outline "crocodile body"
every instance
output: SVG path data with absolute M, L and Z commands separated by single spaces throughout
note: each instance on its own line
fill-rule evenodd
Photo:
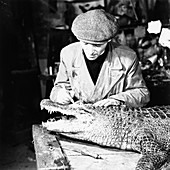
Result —
M 56 120 L 50 119 L 42 125 L 48 129 L 48 130 L 52 130 L 70 137 L 78 139 L 93 142 L 105 146 L 113 147 L 126 150 L 132 150 L 140 152 L 142 155 L 136 167 L 136 170 L 155 170 L 159 168 L 167 161 L 168 157 L 168 153 L 170 149 L 170 106 L 166 106 L 142 108 L 130 108 L 124 105 L 120 106 L 99 107 L 95 107 L 91 104 L 75 105 L 77 104 L 65 105 L 61 105 L 52 102 L 48 99 L 41 100 L 41 108 L 49 111 L 50 112 L 59 112 L 65 115 L 73 116 L 69 119 L 62 119 Z

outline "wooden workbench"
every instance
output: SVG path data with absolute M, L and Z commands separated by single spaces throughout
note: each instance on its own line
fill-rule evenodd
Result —
M 33 134 L 34 144 L 36 156 L 37 166 L 37 170 L 135 170 L 135 167 L 141 155 L 138 153 L 127 151 L 118 150 L 111 148 L 104 148 L 97 145 L 92 144 L 88 143 L 85 144 L 79 141 L 72 140 L 68 138 L 63 138 L 63 137 L 52 134 L 40 125 L 33 125 Z M 170 169 L 164 168 L 161 170 L 168 170 Z

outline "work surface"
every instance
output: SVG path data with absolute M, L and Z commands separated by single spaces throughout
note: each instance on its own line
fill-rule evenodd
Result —
M 55 135 L 51 133 L 45 129 L 40 125 L 33 125 L 33 130 L 32 128 L 34 144 L 36 155 L 37 166 L 37 170 L 53 170 L 51 169 L 60 170 L 116 170 L 135 170 L 135 167 L 141 155 L 138 153 L 127 151 L 119 150 L 111 148 L 104 148 L 97 145 L 92 144 L 88 143 L 84 144 L 83 142 L 72 140 Z M 170 166 L 166 165 L 160 170 L 170 170 Z

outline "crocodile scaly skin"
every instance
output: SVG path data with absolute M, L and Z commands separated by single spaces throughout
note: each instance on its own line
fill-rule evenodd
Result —
M 155 170 L 161 167 L 167 160 L 168 154 L 170 147 L 170 106 L 159 106 L 144 108 L 131 108 L 124 105 L 120 106 L 99 107 L 95 107 L 91 104 L 81 104 L 61 105 L 53 102 L 48 99 L 43 99 L 40 104 L 42 109 L 46 109 L 50 112 L 59 112 L 67 116 L 72 116 L 70 119 L 66 118 L 57 120 L 53 119 L 49 119 L 47 122 L 43 123 L 43 126 L 50 130 L 58 132 L 70 137 L 82 140 L 93 142 L 100 145 L 106 146 L 113 147 L 126 150 L 132 150 L 140 152 L 142 156 L 137 165 L 135 170 Z

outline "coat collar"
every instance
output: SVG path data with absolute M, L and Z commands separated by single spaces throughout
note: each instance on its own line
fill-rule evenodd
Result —
M 116 69 L 121 70 L 123 68 L 122 65 L 122 64 L 118 55 L 116 48 L 116 46 L 118 45 L 114 44 L 113 45 L 109 43 L 109 49 L 108 54 L 104 62 L 104 63 L 107 62 L 109 63 L 109 67 L 111 67 L 113 69 L 118 70 Z M 74 63 L 75 67 L 82 67 L 83 64 L 85 64 L 82 48 L 81 47 L 76 55 Z
M 110 62 L 110 67 L 115 70 L 121 70 L 123 68 L 122 65 L 121 60 L 120 62 L 120 57 L 119 57 L 116 49 L 116 45 L 112 44 L 114 45 L 109 44 L 109 48 L 108 57 L 107 57 L 109 64 Z
M 107 57 L 101 69 L 101 71 L 98 78 L 94 91 L 92 98 L 94 101 L 99 100 L 105 97 L 111 89 L 117 82 L 122 76 L 123 74 L 123 67 L 121 63 L 120 59 L 118 55 L 114 49 L 111 50 L 110 49 Z
M 117 82 L 121 77 L 123 74 L 123 67 L 121 63 L 120 59 L 117 53 L 115 48 L 113 46 L 109 45 L 109 51 L 107 56 L 103 64 L 97 80 L 96 85 L 94 85 L 85 62 L 82 51 L 83 50 L 79 51 L 79 52 L 74 63 L 74 67 L 79 69 L 79 71 L 81 75 L 79 78 L 79 90 L 80 90 L 83 97 L 85 99 L 88 101 L 94 101 L 94 102 L 101 99 L 105 97 L 106 95 L 110 90 Z

